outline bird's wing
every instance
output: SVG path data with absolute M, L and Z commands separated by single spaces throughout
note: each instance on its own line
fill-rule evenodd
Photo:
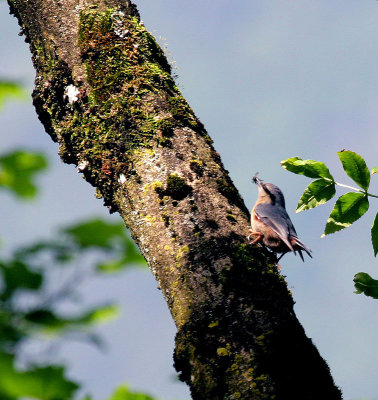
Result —
M 264 223 L 272 229 L 285 243 L 289 247 L 291 251 L 295 252 L 292 245 L 290 241 L 290 237 L 298 238 L 294 227 L 285 209 L 277 205 L 273 206 L 270 204 L 264 203 L 256 206 L 255 211 L 256 216 Z

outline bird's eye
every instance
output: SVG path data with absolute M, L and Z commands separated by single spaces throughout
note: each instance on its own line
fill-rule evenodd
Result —
M 264 184 L 264 189 L 265 191 L 269 196 L 271 198 L 272 202 L 274 202 L 276 197 L 275 196 L 272 191 L 268 190 L 270 189 L 265 185 Z
M 263 187 L 264 191 L 269 195 L 271 195 L 271 193 L 267 186 L 267 185 L 264 184 Z

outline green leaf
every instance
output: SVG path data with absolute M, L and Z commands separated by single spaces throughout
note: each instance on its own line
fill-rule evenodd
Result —
M 61 243 L 58 241 L 41 241 L 32 245 L 15 250 L 15 258 L 22 260 L 34 260 L 41 254 L 46 253 L 44 254 L 50 253 L 56 263 L 66 263 L 73 260 L 75 254 L 75 250 L 71 243 Z
M 146 265 L 144 258 L 140 253 L 139 250 L 127 233 L 123 225 L 119 223 L 112 223 L 99 219 L 93 219 L 65 229 L 64 232 L 71 236 L 76 243 L 84 249 L 92 247 L 99 247 L 107 250 L 112 249 L 122 254 L 118 259 L 99 263 L 96 267 L 97 270 L 103 272 L 115 272 L 134 264 Z
M 34 197 L 37 192 L 37 188 L 34 182 L 35 175 L 45 169 L 46 169 L 47 165 L 46 157 L 40 153 L 29 152 L 18 150 L 4 155 L 0 157 L 0 188 L 2 187 L 11 191 L 15 195 L 20 198 L 26 199 Z
M 39 326 L 49 333 L 56 332 L 63 329 L 82 328 L 96 324 L 106 322 L 118 316 L 120 310 L 115 305 L 112 304 L 108 305 L 100 306 L 84 312 L 80 315 L 72 317 L 64 317 L 60 316 L 48 309 L 39 309 L 31 311 L 25 315 L 25 320 Z
M 81 317 L 76 320 L 80 323 L 88 325 L 91 324 L 103 323 L 115 318 L 119 315 L 119 309 L 115 304 L 112 304 L 98 307 L 86 313 Z
M 127 265 L 124 259 L 119 259 L 121 260 L 112 260 L 105 262 L 100 263 L 96 266 L 96 270 L 99 272 L 106 273 L 111 273 L 118 272 L 123 269 Z
M 378 168 L 376 167 L 374 168 L 372 168 L 371 173 L 372 175 L 376 173 L 378 173 Z
M 123 225 L 119 223 L 110 223 L 100 219 L 94 219 L 65 229 L 64 232 L 72 236 L 76 243 L 85 248 L 90 247 L 111 248 L 111 242 L 116 237 L 125 237 L 125 229 Z
M 326 178 L 334 181 L 333 177 L 330 173 L 328 167 L 324 163 L 312 160 L 303 160 L 298 157 L 294 157 L 281 161 L 281 166 L 285 169 L 296 174 L 301 174 L 311 178 Z
M 360 272 L 355 275 L 353 280 L 355 285 L 357 295 L 358 294 L 363 293 L 367 296 L 373 297 L 374 299 L 378 299 L 378 280 L 373 279 L 370 275 L 366 273 Z
M 147 263 L 132 239 L 126 236 L 123 243 L 123 257 L 118 260 L 113 260 L 106 262 L 101 263 L 96 266 L 96 269 L 100 272 L 108 273 L 112 273 L 117 272 L 126 267 L 135 266 L 135 264 L 147 267 Z
M 124 243 L 124 262 L 130 264 L 135 263 L 140 264 L 147 265 L 145 259 L 132 239 L 127 237 Z
M 369 203 L 366 195 L 362 193 L 349 192 L 342 196 L 337 200 L 335 205 L 327 221 L 327 222 L 323 236 L 339 231 L 349 226 L 358 219 L 367 211 L 369 207 Z
M 127 386 L 120 386 L 113 394 L 109 399 L 110 400 L 155 400 L 154 398 L 146 394 L 142 393 L 131 392 Z
M 45 326 L 52 330 L 59 329 L 65 326 L 68 320 L 60 318 L 50 310 L 44 309 L 37 309 L 39 310 L 34 310 L 26 314 L 25 315 L 25 320 L 33 323 L 38 325 Z
M 378 252 L 378 213 L 377 213 L 371 229 L 371 238 L 374 252 L 374 256 L 376 256 Z
M 66 400 L 71 399 L 73 394 L 78 388 L 77 384 L 66 379 L 64 375 L 64 368 L 56 366 L 40 367 L 33 368 L 25 371 L 20 371 L 14 367 L 14 357 L 8 354 L 0 352 L 0 398 L 12 398 L 16 399 L 25 397 L 43 400 Z
M 370 182 L 370 173 L 363 158 L 359 155 L 351 151 L 340 151 L 342 152 L 337 152 L 344 169 L 348 176 L 356 182 L 362 189 L 367 190 L 369 186 Z
M 5 299 L 9 298 L 16 290 L 23 289 L 38 290 L 41 286 L 43 280 L 43 276 L 39 273 L 30 270 L 27 265 L 19 261 L 13 261 L 8 264 L 4 263 L 0 263 L 0 272 L 2 275 L 4 283 L 4 288 L 2 291 L 1 297 Z
M 306 188 L 299 201 L 297 207 L 296 212 L 300 212 L 306 210 L 308 210 L 325 203 L 333 197 L 336 193 L 335 186 L 334 182 L 327 180 L 323 179 L 319 179 L 314 181 Z
M 0 110 L 1 110 L 3 106 L 6 99 L 10 98 L 14 98 L 19 99 L 21 100 L 26 98 L 26 92 L 24 88 L 19 84 L 15 82 L 7 81 L 0 81 Z

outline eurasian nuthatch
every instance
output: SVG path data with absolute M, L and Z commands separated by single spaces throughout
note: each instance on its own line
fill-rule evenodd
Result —
M 283 253 L 277 261 L 286 253 L 290 251 L 298 252 L 303 261 L 302 249 L 311 257 L 311 251 L 298 237 L 294 227 L 285 208 L 285 200 L 283 194 L 279 188 L 271 183 L 265 183 L 257 177 L 257 172 L 252 179 L 258 186 L 258 198 L 251 212 L 251 234 L 258 236 L 251 243 L 256 243 L 262 240 L 263 244 L 275 253 Z

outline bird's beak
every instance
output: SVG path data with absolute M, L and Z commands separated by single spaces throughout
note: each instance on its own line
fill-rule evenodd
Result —
M 257 177 L 258 173 L 258 172 L 253 176 L 252 181 L 259 186 L 261 186 L 261 185 L 263 181 Z

